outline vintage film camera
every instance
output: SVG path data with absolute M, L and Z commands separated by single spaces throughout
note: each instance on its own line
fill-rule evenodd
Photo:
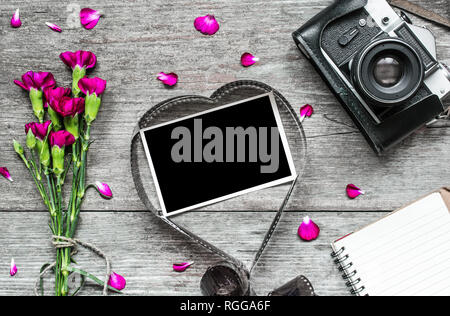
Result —
M 296 44 L 307 58 L 311 61 L 362 132 L 371 146 L 378 154 L 390 148 L 447 110 L 442 101 L 450 94 L 450 73 L 448 68 L 436 60 L 436 48 L 434 35 L 425 28 L 413 25 L 407 15 L 403 13 L 399 16 L 385 0 L 337 0 L 332 5 L 321 12 L 293 34 Z

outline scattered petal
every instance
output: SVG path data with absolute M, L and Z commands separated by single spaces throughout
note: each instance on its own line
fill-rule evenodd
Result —
M 249 53 L 244 53 L 241 57 L 241 64 L 245 67 L 249 67 L 253 65 L 260 60 L 256 57 Z
M 51 29 L 56 32 L 57 32 L 61 33 L 62 31 L 62 30 L 58 25 L 48 22 L 44 23 Z
M 10 272 L 10 276 L 12 277 L 16 275 L 18 271 L 17 267 L 15 263 L 14 258 L 11 259 Z
M 300 122 L 303 122 L 306 117 L 311 117 L 313 115 L 314 111 L 313 107 L 311 105 L 307 104 L 302 107 L 301 106 L 300 113 Z
M 215 18 L 214 15 L 207 15 L 205 16 L 199 17 L 195 19 L 194 25 L 197 31 L 198 31 L 206 35 L 214 35 L 218 31 L 220 27 L 219 24 Z
M 8 180 L 12 182 L 13 182 L 13 180 L 10 174 L 10 173 L 6 167 L 0 167 L 0 175 L 1 175 Z
M 111 190 L 108 184 L 97 181 L 95 185 L 99 193 L 103 198 L 108 199 L 112 199 L 113 197 L 112 191 Z
M 174 86 L 177 84 L 178 80 L 178 75 L 174 73 L 171 73 L 167 74 L 163 72 L 162 72 L 158 74 L 158 79 L 164 83 L 166 85 L 170 86 Z
M 83 8 L 80 12 L 80 20 L 82 25 L 87 29 L 93 29 L 97 24 L 101 16 L 101 14 L 99 11 L 88 8 Z
M 298 235 L 305 241 L 311 241 L 317 239 L 320 233 L 320 229 L 317 224 L 316 224 L 307 216 L 306 216 L 303 221 L 298 230 Z
M 363 195 L 366 193 L 359 188 L 353 184 L 349 184 L 347 187 L 346 192 L 347 190 L 347 194 L 350 199 L 354 199 L 361 195 Z
M 11 25 L 13 28 L 17 28 L 21 27 L 22 23 L 20 19 L 20 13 L 18 8 L 13 15 L 11 21 Z
M 182 272 L 186 271 L 189 267 L 193 265 L 193 261 L 192 263 L 179 263 L 173 264 L 173 270 L 177 272 Z
M 120 291 L 124 289 L 126 286 L 126 281 L 124 277 L 120 275 L 113 272 L 112 273 L 110 276 L 108 283 L 108 285 Z

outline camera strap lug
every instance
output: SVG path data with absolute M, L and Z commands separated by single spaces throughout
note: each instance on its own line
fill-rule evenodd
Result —
M 438 119 L 443 120 L 450 120 L 450 106 L 445 112 L 438 117 Z
M 430 122 L 425 125 L 428 127 L 433 126 L 433 125 L 438 123 L 443 120 L 450 120 L 450 106 L 447 110 Z

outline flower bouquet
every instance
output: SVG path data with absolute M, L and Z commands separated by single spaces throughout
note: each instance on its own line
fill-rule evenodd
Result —
M 33 111 L 37 121 L 25 125 L 26 143 L 29 153 L 25 153 L 24 147 L 14 139 L 14 148 L 28 170 L 50 214 L 50 226 L 56 251 L 56 262 L 52 265 L 44 266 L 41 272 L 53 269 L 55 274 L 55 296 L 69 296 L 68 277 L 73 273 L 81 273 L 83 284 L 86 277 L 104 286 L 104 294 L 107 289 L 106 281 L 111 290 L 122 290 L 125 286 L 125 280 L 119 275 L 110 273 L 108 259 L 95 247 L 73 239 L 75 234 L 82 204 L 88 189 L 95 189 L 103 198 L 112 199 L 112 194 L 108 184 L 97 182 L 96 184 L 86 185 L 86 171 L 88 152 L 91 142 L 91 129 L 101 106 L 101 97 L 106 87 L 106 81 L 99 78 L 86 78 L 86 71 L 96 66 L 97 57 L 91 51 L 63 52 L 59 58 L 68 66 L 72 68 L 73 79 L 72 88 L 55 87 L 56 83 L 52 74 L 47 72 L 27 72 L 22 77 L 22 81 L 14 80 L 15 84 L 28 91 Z M 104 283 L 89 273 L 72 267 L 75 246 L 81 246 L 89 249 L 104 257 L 108 265 L 107 278 Z M 65 204 L 63 190 L 67 175 L 71 169 L 73 173 L 69 200 Z M 41 289 L 43 273 L 41 273 L 39 285 Z

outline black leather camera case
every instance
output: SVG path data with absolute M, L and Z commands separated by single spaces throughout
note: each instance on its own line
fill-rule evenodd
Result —
M 311 62 L 352 118 L 376 153 L 379 154 L 395 145 L 436 117 L 444 111 L 444 107 L 438 96 L 432 94 L 424 87 L 421 94 L 415 97 L 415 104 L 403 111 L 392 116 L 380 123 L 376 122 L 328 61 L 322 52 L 322 38 L 325 30 L 329 24 L 348 15 L 353 14 L 357 11 L 364 11 L 368 0 L 336 0 L 331 6 L 322 11 L 293 34 L 294 39 L 297 45 L 303 53 Z

